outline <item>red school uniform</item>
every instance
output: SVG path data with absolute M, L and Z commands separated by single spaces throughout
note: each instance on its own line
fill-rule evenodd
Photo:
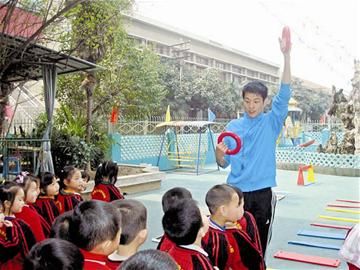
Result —
M 9 260 L 16 256 L 21 250 L 20 240 L 17 227 L 15 226 L 7 227 L 6 228 L 4 224 L 0 229 L 0 252 L 1 256 L 0 257 L 0 269 L 2 268 L 1 266 Z
M 175 246 L 176 246 L 176 244 L 172 242 L 166 234 L 165 232 L 161 239 L 157 247 L 157 251 L 158 250 L 162 251 L 167 252 L 172 248 Z
M 179 270 L 213 270 L 214 268 L 211 263 L 206 252 L 200 247 L 195 245 L 178 246 L 174 245 L 167 253 L 175 260 L 179 267 Z
M 10 257 L 5 257 L 5 255 L 1 254 L 1 260 L 5 262 L 0 264 L 0 270 L 23 270 L 23 262 L 29 251 L 36 242 L 36 240 L 29 226 L 22 220 L 15 217 L 6 217 L 6 219 L 12 222 L 15 231 L 16 229 L 19 240 L 18 242 L 19 246 L 17 253 L 8 254 L 6 255 Z M 4 225 L 0 230 L 0 235 L 4 235 Z
M 74 209 L 76 205 L 83 201 L 83 200 L 80 194 L 78 193 L 68 193 L 63 190 L 60 190 L 58 196 L 57 194 L 56 203 L 57 208 L 58 206 L 59 212 L 60 214 Z
M 225 229 L 230 243 L 234 249 L 234 255 L 230 264 L 233 270 L 265 270 L 265 263 L 263 258 L 259 235 L 255 220 L 251 213 L 245 212 L 243 217 L 232 227 Z
M 59 211 L 58 207 L 57 207 L 54 199 L 50 197 L 44 196 L 39 196 L 35 203 L 36 209 L 41 216 L 47 221 L 50 226 L 52 225 L 56 217 L 59 216 Z
M 113 184 L 105 182 L 98 183 L 100 184 L 95 185 L 93 190 L 91 194 L 92 199 L 97 200 L 106 201 L 104 202 L 109 202 L 120 199 L 124 199 L 124 197 L 121 193 L 119 189 Z
M 50 226 L 45 219 L 40 216 L 38 212 L 33 207 L 29 205 L 25 205 L 22 209 L 22 212 L 15 214 L 16 218 L 20 219 L 26 222 L 29 226 L 31 230 L 34 234 L 36 241 L 39 242 L 43 240 L 49 236 L 50 232 Z
M 209 229 L 205 236 L 203 237 L 202 242 L 202 248 L 206 251 L 213 266 L 217 267 L 221 270 L 228 269 L 234 255 L 234 250 L 229 241 L 227 236 L 225 227 L 221 227 L 210 219 L 209 225 Z
M 81 249 L 81 253 L 83 254 L 84 258 L 84 265 L 83 270 L 110 270 L 110 269 L 106 264 L 107 260 L 107 256 L 105 255 L 98 254 L 92 253 L 88 251 Z

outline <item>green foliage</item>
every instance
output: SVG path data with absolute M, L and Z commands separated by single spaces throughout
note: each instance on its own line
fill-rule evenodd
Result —
M 206 112 L 207 108 L 209 108 L 216 113 L 217 117 L 233 117 L 236 115 L 236 111 L 240 108 L 240 104 L 239 88 L 235 85 L 222 80 L 220 72 L 214 69 L 206 69 L 201 71 L 197 71 L 186 66 L 181 66 L 181 85 L 180 82 L 180 65 L 173 61 L 163 61 L 164 69 L 162 70 L 161 77 L 162 83 L 168 91 L 167 98 L 163 103 L 164 106 L 169 104 L 177 114 L 188 114 L 190 111 L 190 116 L 196 117 L 199 111 Z
M 159 73 L 161 68 L 159 58 L 154 52 L 147 50 L 140 50 L 135 47 L 132 41 L 130 41 L 125 37 L 120 36 L 116 46 L 102 63 L 106 70 L 100 74 L 102 83 L 95 93 L 96 97 L 100 102 L 101 106 L 105 104 L 109 104 L 108 110 L 114 104 L 118 104 L 123 116 L 133 118 L 142 115 L 142 116 L 151 114 L 158 113 L 160 105 L 166 94 L 166 90 L 160 81 L 160 77 Z
M 64 37 L 69 39 L 68 48 L 75 48 L 76 54 L 85 60 L 96 63 L 100 62 L 106 55 L 113 45 L 115 36 L 118 32 L 123 31 L 122 26 L 122 17 L 121 12 L 129 10 L 132 6 L 132 0 L 96 0 L 94 1 L 87 1 L 79 5 L 68 13 L 67 16 L 71 24 L 71 31 L 64 33 Z
M 93 168 L 96 168 L 104 158 L 110 146 L 111 142 L 108 137 L 104 126 L 97 122 L 93 126 L 91 141 L 90 143 L 86 143 L 85 139 L 85 126 L 86 120 L 84 116 L 80 114 L 74 114 L 70 108 L 65 105 L 62 105 L 56 112 L 53 123 L 53 127 L 51 136 L 52 154 L 55 168 L 57 172 L 67 165 L 73 165 L 80 168 L 84 168 L 87 163 L 90 162 Z M 38 135 L 42 135 L 46 127 L 47 118 L 45 114 L 39 116 L 36 122 L 36 131 Z
M 298 102 L 297 106 L 303 110 L 302 115 L 303 120 L 307 120 L 309 118 L 312 120 L 319 120 L 321 116 L 325 113 L 328 108 L 329 110 L 332 99 L 331 95 L 319 90 L 313 90 L 306 87 L 303 84 L 300 80 L 295 80 L 292 84 L 293 93 L 292 95 L 294 99 Z

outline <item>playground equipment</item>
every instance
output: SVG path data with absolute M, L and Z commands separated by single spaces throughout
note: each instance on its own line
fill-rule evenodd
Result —
M 242 145 L 241 140 L 235 133 L 231 132 L 224 132 L 220 134 L 218 138 L 218 144 L 222 142 L 224 138 L 228 136 L 233 138 L 234 139 L 236 143 L 236 147 L 233 149 L 227 149 L 226 154 L 229 155 L 233 155 L 237 154 L 240 150 Z
M 158 167 L 162 156 L 165 153 L 168 159 L 176 169 L 194 169 L 197 175 L 199 173 L 199 169 L 204 167 L 207 158 L 207 154 L 212 152 L 215 158 L 215 147 L 211 127 L 214 122 L 204 121 L 167 121 L 157 125 L 156 128 L 165 127 L 165 129 L 161 144 L 157 162 Z
M 279 251 L 275 253 L 274 257 L 276 258 L 301 262 L 319 265 L 332 267 L 337 268 L 340 264 L 340 260 L 338 259 L 334 259 L 323 257 L 306 255 L 292 252 Z
M 297 185 L 304 186 L 309 185 L 315 183 L 314 170 L 312 165 L 311 164 L 309 165 L 300 165 L 299 168 L 298 174 Z M 307 182 L 305 185 L 304 178 L 304 172 L 306 172 L 307 170 Z

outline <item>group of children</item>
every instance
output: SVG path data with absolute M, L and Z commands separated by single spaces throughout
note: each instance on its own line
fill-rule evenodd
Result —
M 91 200 L 83 201 L 80 194 L 85 188 L 89 177 L 72 166 L 65 167 L 59 174 L 59 180 L 51 173 L 44 173 L 37 177 L 22 173 L 13 180 L 0 185 L 0 269 L 27 269 L 31 270 L 46 269 L 115 269 L 128 270 L 132 269 L 193 270 L 228 269 L 234 270 L 251 269 L 262 270 L 266 268 L 256 222 L 252 214 L 244 211 L 244 196 L 240 189 L 226 184 L 215 185 L 207 192 L 205 200 L 210 216 L 203 213 L 189 191 L 181 187 L 172 188 L 164 194 L 162 200 L 163 213 L 162 223 L 164 234 L 156 250 L 138 251 L 147 238 L 147 209 L 140 201 L 125 198 L 115 184 L 118 173 L 118 165 L 108 160 L 98 167 L 95 177 L 95 185 L 91 195 Z
M 157 251 L 137 251 L 147 238 L 147 209 L 141 202 L 131 199 L 126 199 L 115 185 L 118 174 L 118 164 L 107 160 L 97 168 L 95 179 L 95 186 L 91 193 L 91 200 L 84 201 L 80 193 L 85 190 L 89 176 L 72 166 L 67 166 L 57 174 L 59 178 L 48 172 L 41 173 L 38 177 L 21 172 L 15 179 L 0 184 L 0 269 L 151 269 L 152 261 L 155 270 L 161 262 L 164 269 L 265 269 L 256 225 L 250 213 L 244 214 L 243 206 L 244 202 L 241 191 L 226 184 L 213 186 L 206 195 L 206 203 L 209 207 L 210 217 L 201 212 L 197 202 L 192 197 L 190 191 L 180 187 L 171 189 L 164 194 L 162 204 L 164 213 L 162 221 L 164 233 Z

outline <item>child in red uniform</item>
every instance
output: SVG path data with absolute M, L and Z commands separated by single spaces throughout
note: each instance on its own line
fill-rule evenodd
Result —
M 0 197 L 1 209 L 3 209 L 5 218 L 3 219 L 6 221 L 10 221 L 14 229 L 13 232 L 14 232 L 13 237 L 19 237 L 19 241 L 15 241 L 15 238 L 13 240 L 18 243 L 19 247 L 17 250 L 17 253 L 11 252 L 1 253 L 1 260 L 0 268 L 1 270 L 10 269 L 15 270 L 22 269 L 23 265 L 23 261 L 25 257 L 28 253 L 31 248 L 36 242 L 36 240 L 28 224 L 27 224 L 22 220 L 15 217 L 15 214 L 20 213 L 25 204 L 24 201 L 25 194 L 22 188 L 10 182 L 8 182 L 1 186 L 0 187 Z M 6 226 L 2 226 L 0 229 L 0 234 L 1 242 L 7 242 L 8 231 Z M 12 250 L 14 250 L 15 246 L 12 246 Z M 10 223 L 6 223 L 9 225 Z
M 209 209 L 211 215 L 210 218 L 210 224 L 208 233 L 204 236 L 202 244 L 204 249 L 209 255 L 209 257 L 213 265 L 218 267 L 220 270 L 225 269 L 231 269 L 235 254 L 234 253 L 234 249 L 227 236 L 225 224 L 228 222 L 236 222 L 240 217 L 240 211 L 239 196 L 231 186 L 224 184 L 220 185 L 216 185 L 209 190 L 206 195 L 206 203 Z
M 38 243 L 48 237 L 50 232 L 50 224 L 38 213 L 34 204 L 36 200 L 39 193 L 39 180 L 37 177 L 30 175 L 25 172 L 23 172 L 15 178 L 14 182 L 21 187 L 22 187 L 25 195 L 25 204 L 20 213 L 15 214 L 16 217 L 26 222 L 30 227 L 33 232 Z
M 67 241 L 60 239 L 48 239 L 36 244 L 31 250 L 24 262 L 24 266 L 23 270 L 34 270 L 53 269 L 51 270 L 61 269 L 74 270 L 83 269 L 84 262 L 84 258 L 78 247 L 71 243 Z
M 75 206 L 83 200 L 80 193 L 83 189 L 83 184 L 80 170 L 72 166 L 65 166 L 63 170 L 60 173 L 60 190 L 58 196 L 57 194 L 56 203 L 60 214 L 73 209 Z
M 255 220 L 251 213 L 247 212 L 244 213 L 244 197 L 242 191 L 236 187 L 232 187 L 236 192 L 240 199 L 239 203 L 240 208 L 239 209 L 241 218 L 235 223 L 230 223 L 226 224 L 226 233 L 228 237 L 229 242 L 234 249 L 234 254 L 231 266 L 232 270 L 245 270 L 249 269 L 254 270 L 265 270 L 265 265 L 262 253 L 261 244 L 259 234 Z
M 176 187 L 169 190 L 163 195 L 162 200 L 162 208 L 164 213 L 171 208 L 175 203 L 175 205 L 180 201 L 178 200 L 187 199 L 192 199 L 192 195 L 190 191 L 184 188 L 180 187 Z M 157 249 L 166 252 L 171 249 L 174 245 L 171 240 L 167 237 L 166 232 L 162 237 L 159 244 L 158 243 Z
M 158 269 L 165 270 L 178 270 L 178 267 L 174 261 L 169 255 L 164 252 L 158 250 L 154 250 L 148 249 L 150 250 L 146 250 L 140 251 L 135 254 L 125 261 L 124 262 L 119 269 L 122 270 L 160 270 Z
M 117 180 L 118 172 L 118 165 L 111 161 L 106 161 L 100 165 L 97 169 L 95 177 L 95 185 L 93 190 L 91 194 L 92 199 L 94 199 L 109 202 L 120 199 L 124 199 L 124 197 L 121 193 L 118 187 L 115 186 Z
M 163 227 L 166 234 L 175 245 L 167 253 L 176 261 L 179 266 L 179 270 L 213 270 L 214 268 L 211 263 L 206 252 L 201 248 L 201 238 L 207 233 L 209 226 L 208 218 L 202 215 L 195 201 L 191 199 L 185 199 L 178 202 L 176 206 L 175 205 L 167 211 L 166 211 L 162 220 Z
M 5 216 L 3 212 L 2 204 L 0 204 L 0 255 L 1 253 L 0 260 L 0 266 L 10 258 L 14 257 L 15 255 L 19 253 L 21 249 L 20 240 L 18 233 L 17 228 L 13 226 L 12 222 L 5 220 Z
M 58 218 L 60 222 L 55 221 L 54 226 L 56 225 L 57 232 L 54 232 L 54 235 L 62 236 L 66 240 L 70 241 L 80 248 L 84 258 L 84 270 L 103 269 L 110 269 L 106 264 L 108 256 L 116 250 L 120 240 L 121 228 L 121 216 L 118 212 L 115 207 L 110 204 L 99 201 L 94 200 L 82 202 L 75 207 L 72 212 L 64 214 L 64 219 L 61 214 Z
M 145 207 L 141 202 L 135 200 L 129 199 L 124 200 L 116 200 L 111 203 L 117 208 L 121 215 L 121 219 L 122 221 L 121 225 L 122 231 L 119 245 L 116 251 L 109 256 L 108 257 L 108 266 L 112 269 L 117 269 L 119 265 L 129 257 L 136 253 L 141 245 L 145 242 L 148 233 L 146 224 L 147 222 L 147 211 Z
M 40 180 L 40 194 L 37 199 L 35 203 L 37 209 L 39 213 L 48 223 L 48 224 L 52 225 L 56 217 L 59 216 L 59 210 L 56 205 L 55 201 L 55 197 L 59 192 L 59 186 L 58 181 L 53 174 L 49 172 L 41 173 Z

